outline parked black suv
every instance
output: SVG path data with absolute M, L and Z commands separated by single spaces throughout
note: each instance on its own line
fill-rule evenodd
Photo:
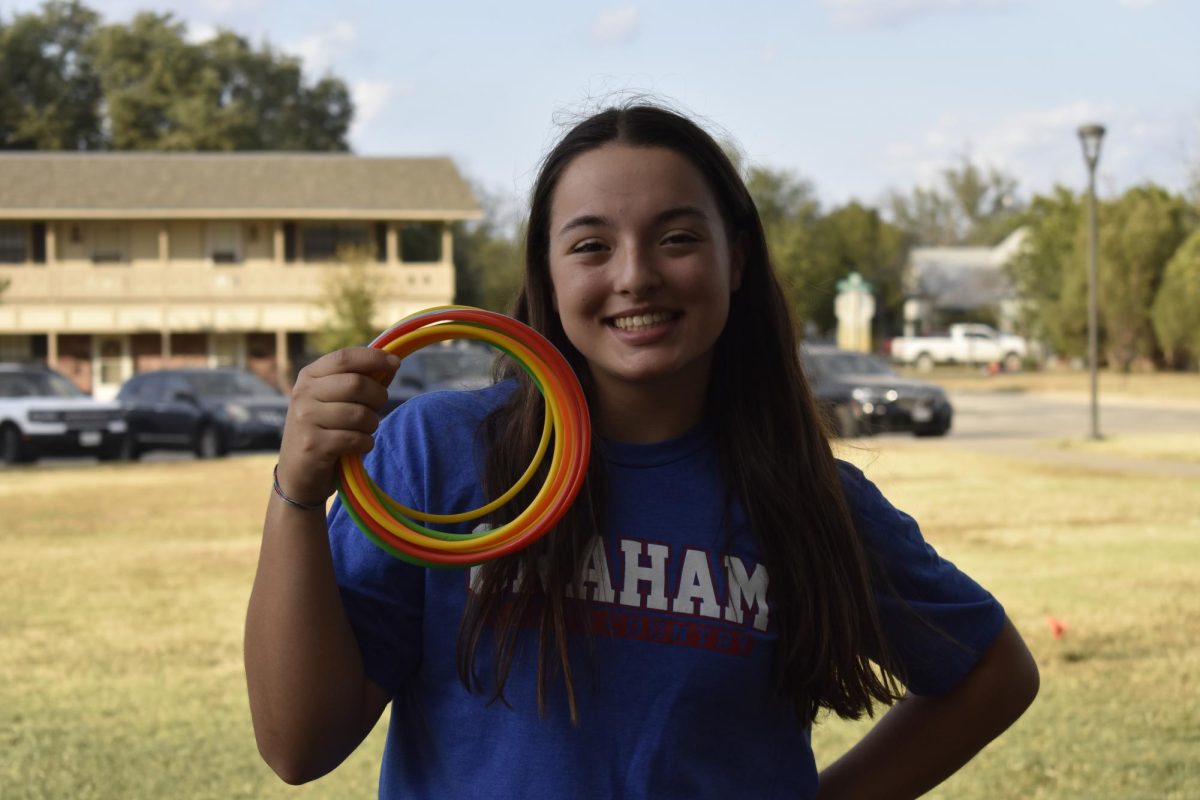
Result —
M 954 411 L 943 390 L 934 384 L 899 376 L 882 360 L 866 354 L 843 350 L 827 345 L 805 344 L 800 351 L 801 360 L 817 401 L 830 418 L 839 436 L 849 437 L 885 432 L 911 432 L 918 436 L 942 436 L 950 430 Z
M 279 446 L 288 403 L 284 394 L 252 373 L 235 368 L 155 370 L 134 376 L 123 385 L 117 399 L 125 409 L 131 437 L 130 455 L 135 458 L 145 451 L 157 449 L 191 450 L 202 458 L 220 457 L 233 450 Z

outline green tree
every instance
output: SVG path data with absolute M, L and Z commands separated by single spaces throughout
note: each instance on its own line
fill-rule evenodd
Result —
M 790 171 L 757 166 L 746 170 L 744 176 L 747 187 L 759 211 L 772 261 L 799 323 L 803 324 L 821 317 L 822 303 L 828 303 L 838 276 L 825 273 L 830 266 L 830 261 L 815 258 L 814 237 L 820 209 L 812 184 Z
M 325 319 L 316 336 L 316 346 L 324 353 L 351 346 L 362 346 L 372 341 L 379 332 L 377 321 L 378 307 L 375 297 L 388 276 L 374 263 L 372 249 L 364 247 L 348 247 L 338 250 L 336 265 L 326 283 L 324 300 L 320 304 L 325 313 Z
M 1128 190 L 1119 200 L 1107 204 L 1101 209 L 1099 241 L 1099 302 L 1106 335 L 1106 347 L 1110 362 L 1126 371 L 1136 358 L 1151 359 L 1155 352 L 1155 340 L 1150 318 L 1152 305 L 1166 265 L 1185 237 L 1184 218 L 1186 207 L 1182 199 L 1155 185 L 1143 185 Z
M 186 25 L 169 14 L 141 13 L 128 24 L 107 25 L 97 31 L 92 43 L 101 80 L 113 147 L 117 149 L 200 150 L 344 150 L 353 108 L 347 87 L 337 78 L 327 77 L 311 86 L 304 81 L 299 61 L 265 47 L 255 51 L 243 38 L 224 30 L 205 43 L 195 44 L 186 41 Z
M 520 288 L 523 277 L 524 263 L 523 244 L 524 221 L 515 223 L 505 217 L 504 203 L 501 198 L 478 187 L 473 188 L 484 210 L 484 218 L 478 221 L 454 223 L 452 227 L 454 262 L 456 282 L 455 302 L 502 312 L 509 310 Z
M 1058 354 L 1081 357 L 1086 351 L 1086 230 L 1084 208 L 1074 193 L 1059 185 L 1050 195 L 1036 195 L 1020 219 L 1027 232 L 1023 247 L 1006 265 L 1006 271 L 1021 301 L 1021 326 L 1026 336 L 1049 343 Z
M 833 310 L 836 293 L 836 283 L 852 272 L 859 272 L 875 288 L 876 314 L 873 326 L 878 334 L 894 331 L 901 316 L 904 294 L 904 278 L 908 255 L 906 236 L 900 228 L 884 220 L 879 211 L 851 201 L 819 218 L 815 224 L 813 240 L 813 257 L 823 265 L 816 271 L 827 277 L 826 281 L 812 288 L 816 305 L 811 317 L 821 329 L 827 330 L 837 325 Z
M 40 13 L 18 14 L 7 24 L 0 18 L 0 100 L 0 149 L 93 149 L 104 143 L 100 116 L 101 86 L 87 46 L 99 23 L 99 16 L 78 2 L 60 2 L 53 0 L 43 5 Z
M 313 83 L 305 78 L 299 61 L 266 45 L 256 48 L 234 33 L 223 30 L 203 44 L 186 41 L 186 25 L 169 14 L 140 13 L 127 23 L 101 25 L 99 15 L 76 1 L 48 0 L 38 12 L 17 15 L 9 22 L 0 22 L 0 146 L 9 149 L 296 150 L 348 150 L 346 137 L 354 111 L 349 92 L 343 81 L 328 75 Z
M 1174 365 L 1182 364 L 1185 356 L 1190 356 L 1194 364 L 1200 357 L 1200 230 L 1195 230 L 1185 241 L 1167 263 L 1151 312 L 1153 326 L 1168 362 Z
M 1020 205 L 1017 199 L 1017 180 L 994 167 L 982 168 L 965 156 L 957 164 L 941 170 L 937 186 L 916 186 L 908 195 L 892 192 L 886 203 L 891 219 L 918 245 L 992 245 L 1000 241 L 1020 224 Z
M 877 329 L 889 330 L 898 316 L 903 299 L 903 277 L 908 248 L 903 230 L 884 220 L 878 211 L 854 201 L 823 214 L 812 184 L 790 171 L 756 167 L 746 170 L 745 179 L 763 223 L 772 259 L 799 323 L 826 332 L 837 326 L 834 311 L 837 282 L 856 270 L 877 289 Z

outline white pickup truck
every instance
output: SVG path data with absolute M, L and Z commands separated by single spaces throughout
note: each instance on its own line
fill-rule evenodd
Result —
M 961 323 L 950 326 L 949 335 L 937 336 L 899 337 L 892 340 L 890 354 L 892 361 L 913 366 L 922 371 L 928 371 L 936 364 L 999 364 L 1009 371 L 1018 370 L 1029 351 L 1027 341 L 1023 337 L 1001 334 L 989 326 L 980 324 Z

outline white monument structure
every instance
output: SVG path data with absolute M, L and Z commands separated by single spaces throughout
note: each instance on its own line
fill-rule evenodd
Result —
M 835 301 L 835 315 L 837 319 L 837 343 L 840 348 L 867 353 L 871 352 L 871 322 L 875 313 L 875 302 L 872 286 L 864 280 L 858 272 L 853 272 L 837 284 L 838 292 Z

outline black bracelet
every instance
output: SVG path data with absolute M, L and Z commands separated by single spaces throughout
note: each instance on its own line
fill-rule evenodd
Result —
M 298 509 L 308 511 L 321 509 L 324 510 L 326 505 L 325 501 L 314 503 L 306 503 L 293 499 L 283 492 L 278 480 L 278 463 L 274 466 L 273 477 L 273 490 L 275 494 L 287 504 Z

